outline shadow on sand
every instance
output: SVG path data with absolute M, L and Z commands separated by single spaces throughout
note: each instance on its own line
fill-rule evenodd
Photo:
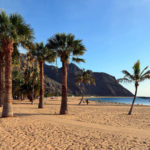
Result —
M 16 113 L 15 112 L 14 117 L 18 117 L 31 116 L 42 116 L 40 115 L 45 116 L 52 116 L 61 115 L 57 113 L 51 114 L 46 113 L 48 114 L 46 114 L 42 113 L 44 114 L 38 113 L 32 113 L 34 114 L 30 113 Z

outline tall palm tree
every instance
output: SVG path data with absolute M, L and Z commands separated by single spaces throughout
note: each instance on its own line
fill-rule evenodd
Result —
M 40 69 L 40 96 L 38 108 L 43 108 L 44 102 L 44 66 L 43 66 L 45 62 L 46 61 L 50 62 L 54 62 L 56 57 L 54 52 L 53 52 L 49 50 L 48 49 L 44 44 L 43 42 L 39 43 L 36 43 L 34 48 L 31 51 L 32 55 L 36 57 L 39 63 Z
M 87 85 L 92 85 L 90 84 L 96 85 L 95 80 L 92 75 L 92 72 L 89 70 L 85 71 L 84 68 L 81 73 L 82 74 L 77 75 L 75 79 L 76 84 L 80 86 L 81 87 L 81 91 L 82 97 L 79 103 L 79 106 L 83 100 L 84 94 L 84 87 L 85 83 Z
M 4 53 L 2 52 L 0 52 L 0 107 L 2 107 L 4 99 L 4 91 L 5 93 L 4 86 Z
M 4 57 L 5 59 L 5 54 L 2 50 L 1 48 L 0 53 L 0 108 L 3 104 L 5 95 L 5 88 L 4 79 L 5 71 L 4 68 L 5 70 L 4 66 L 5 64 Z M 19 52 L 15 44 L 14 45 L 14 51 L 12 56 L 13 58 L 13 63 L 17 60 L 17 56 L 19 56 Z
M 76 40 L 74 35 L 70 34 L 67 34 L 63 33 L 61 34 L 57 34 L 55 35 L 51 38 L 48 41 L 47 47 L 55 52 L 56 52 L 58 58 L 59 56 L 62 63 L 62 99 L 61 103 L 60 114 L 67 114 L 68 110 L 67 105 L 67 71 L 67 65 L 68 67 L 70 57 L 72 56 L 72 60 L 78 62 L 84 62 L 84 60 L 80 58 L 78 58 L 78 56 L 83 55 L 86 49 L 85 49 L 84 45 L 83 45 L 81 40 Z
M 33 39 L 33 32 L 29 25 L 26 24 L 23 19 L 19 14 L 15 14 L 7 15 L 3 10 L 0 14 L 0 40 L 2 44 L 1 43 L 1 48 L 5 55 L 5 86 L 6 90 L 5 95 L 5 99 L 3 107 L 2 117 L 8 117 L 13 116 L 12 101 L 12 55 L 14 48 L 14 44 L 19 44 L 20 42 L 23 46 L 29 41 Z
M 133 108 L 136 98 L 138 88 L 139 84 L 139 82 L 141 82 L 147 79 L 150 79 L 150 70 L 147 71 L 148 67 L 149 66 L 145 67 L 141 72 L 140 63 L 140 61 L 138 60 L 134 65 L 132 69 L 133 69 L 133 74 L 129 73 L 127 70 L 123 70 L 122 72 L 124 75 L 124 77 L 120 79 L 117 80 L 120 82 L 127 82 L 131 83 L 129 82 L 134 82 L 135 88 L 135 92 L 131 107 L 128 113 L 128 115 L 131 115 L 132 113 Z

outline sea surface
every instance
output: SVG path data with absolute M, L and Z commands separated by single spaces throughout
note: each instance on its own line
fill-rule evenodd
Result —
M 103 102 L 111 102 L 118 103 L 131 104 L 133 99 L 134 98 L 89 98 L 89 100 Z M 136 98 L 135 103 L 135 104 L 144 105 L 150 105 L 150 98 Z

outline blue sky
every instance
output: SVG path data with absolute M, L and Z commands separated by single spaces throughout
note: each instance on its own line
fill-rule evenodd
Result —
M 12 13 L 16 12 L 21 14 L 25 18 L 26 23 L 31 24 L 31 26 L 34 30 L 35 34 L 35 41 L 39 42 L 43 41 L 46 43 L 47 39 L 56 33 L 66 32 L 67 33 L 73 33 L 78 38 L 83 40 L 83 44 L 87 47 L 87 51 L 83 57 L 87 62 L 84 64 L 79 64 L 78 66 L 86 69 L 90 69 L 97 72 L 105 72 L 119 78 L 123 76 L 121 70 L 125 69 L 130 71 L 134 63 L 139 59 L 141 62 L 142 68 L 150 64 L 150 0 L 12 0 L 0 0 L 0 8 L 4 10 L 8 13 Z M 150 96 L 150 81 L 146 81 L 140 84 L 138 95 Z M 134 85 L 124 84 L 125 87 L 134 92 Z

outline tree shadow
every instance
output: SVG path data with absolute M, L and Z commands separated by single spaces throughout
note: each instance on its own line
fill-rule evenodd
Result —
M 57 113 L 52 114 L 48 114 L 47 112 L 47 114 L 35 113 L 31 114 L 33 113 L 16 113 L 15 112 L 14 117 L 18 117 L 31 116 L 42 116 L 40 115 L 45 116 L 52 116 L 61 115 Z
M 59 105 L 61 104 L 56 104 L 46 103 L 43 105 Z
M 39 103 L 33 103 L 33 104 L 30 102 L 19 102 L 21 103 L 17 102 L 13 102 L 13 104 L 18 105 L 22 104 L 31 105 L 31 106 L 37 104 Z

